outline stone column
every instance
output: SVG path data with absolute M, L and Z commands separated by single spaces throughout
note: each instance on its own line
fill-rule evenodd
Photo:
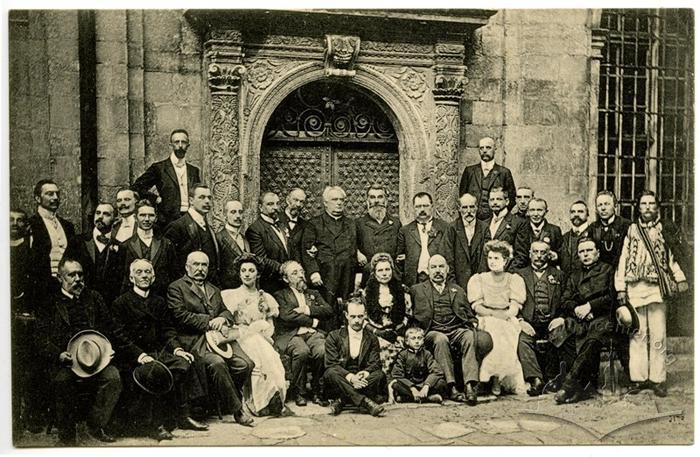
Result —
M 607 30 L 600 28 L 600 23 L 602 10 L 590 10 L 591 32 L 591 55 L 589 61 L 589 73 L 590 77 L 589 84 L 590 90 L 589 109 L 588 162 L 588 202 L 589 208 L 595 208 L 595 197 L 597 190 L 597 173 L 598 150 L 599 100 L 600 69 L 602 57 L 602 50 L 607 40 Z
M 243 56 L 241 32 L 228 30 L 226 31 L 209 31 L 209 40 L 205 43 L 206 55 L 209 60 L 208 69 L 208 83 L 210 91 L 210 150 L 208 163 L 209 167 L 209 184 L 213 197 L 213 209 L 211 222 L 217 230 L 225 222 L 224 206 L 227 200 L 240 198 L 242 177 L 241 170 L 241 157 L 239 149 L 239 93 L 241 77 L 246 71 L 242 63 Z
M 449 221 L 455 218 L 457 213 L 457 198 L 460 175 L 458 164 L 460 133 L 459 104 L 463 94 L 466 81 L 464 61 L 464 45 L 456 43 L 437 43 L 435 49 L 436 54 L 434 70 L 435 80 L 433 92 L 436 108 L 436 140 L 433 160 L 430 166 L 430 174 L 433 184 L 433 197 L 436 216 Z

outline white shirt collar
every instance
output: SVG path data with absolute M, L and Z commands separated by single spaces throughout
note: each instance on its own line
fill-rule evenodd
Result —
M 612 225 L 615 219 L 616 215 L 614 214 L 613 215 L 610 219 L 608 219 L 607 223 L 603 222 L 602 218 L 601 220 L 601 224 L 606 227 Z
M 205 228 L 206 226 L 206 221 L 203 215 L 202 215 L 198 212 L 192 207 L 188 208 L 188 213 L 200 227 Z
M 349 335 L 350 338 L 359 339 L 361 339 L 362 338 L 363 330 L 357 331 L 353 330 L 350 326 L 347 326 L 348 331 Z
M 585 231 L 588 227 L 589 225 L 588 220 L 581 225 L 582 226 L 576 227 L 572 226 L 572 230 L 574 234 L 579 235 Z
M 104 233 L 104 234 L 101 232 L 95 227 L 94 229 L 93 227 L 93 239 L 96 240 L 99 235 L 103 235 L 107 237 L 107 238 L 111 238 L 111 232 Z
M 508 212 L 508 208 L 506 207 L 505 207 L 497 214 L 494 213 L 492 217 L 493 217 L 494 221 L 496 219 L 502 219 L 506 216 Z
M 484 172 L 488 171 L 490 172 L 494 167 L 495 163 L 495 159 L 488 162 L 483 161 L 483 160 L 480 162 L 482 171 Z
M 471 223 L 467 221 L 463 218 L 462 217 L 462 221 L 465 228 L 470 227 L 474 227 L 476 223 L 476 218 L 473 219 Z
M 232 226 L 228 223 L 226 223 L 225 226 L 226 230 L 231 233 L 235 233 L 236 234 L 241 235 L 242 227 L 236 228 Z
M 546 221 L 544 218 L 539 225 L 535 225 L 531 220 L 530 223 L 530 224 L 534 231 L 535 230 L 539 230 L 543 229 L 544 226 Z
M 73 299 L 75 298 L 74 295 L 73 295 L 66 291 L 62 288 L 61 289 L 62 294 L 72 300 Z
M 327 211 L 326 210 L 326 214 L 331 218 L 337 221 L 342 218 L 342 215 L 339 216 L 335 216 L 333 215 Z
M 298 215 L 297 217 L 293 217 L 289 212 L 288 209 L 285 209 L 285 213 L 289 221 L 296 223 L 298 219 Z
M 135 222 L 135 214 L 132 213 L 132 214 L 126 217 L 121 219 L 121 225 L 124 226 L 133 226 Z
M 440 293 L 442 293 L 444 290 L 446 285 L 444 282 L 441 284 L 437 284 L 432 281 L 430 281 L 430 282 L 434 289 Z
M 48 219 L 52 220 L 56 218 L 58 218 L 57 217 L 56 213 L 50 211 L 43 207 L 39 206 L 37 208 L 37 213 L 44 219 Z
M 174 152 L 171 152 L 170 159 L 174 167 L 177 168 L 181 167 L 186 166 L 186 160 L 184 156 L 182 159 L 178 159 Z
M 143 298 L 147 298 L 149 294 L 150 290 L 148 290 L 144 291 L 136 286 L 133 286 L 133 291 L 138 295 Z
M 140 239 L 149 239 L 153 238 L 153 229 L 152 229 L 148 231 L 142 230 L 141 228 L 137 227 L 137 233 Z
M 263 220 L 269 223 L 274 225 L 277 222 L 269 216 L 266 215 L 261 213 L 260 216 Z

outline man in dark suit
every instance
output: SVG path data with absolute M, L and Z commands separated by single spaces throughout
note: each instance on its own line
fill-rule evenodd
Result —
M 189 401 L 206 395 L 198 381 L 195 369 L 204 367 L 195 362 L 195 356 L 181 349 L 173 324 L 173 319 L 164 298 L 154 293 L 151 289 L 155 276 L 153 265 L 146 259 L 136 259 L 129 265 L 132 289 L 117 298 L 114 303 L 112 309 L 114 316 L 123 326 L 125 335 L 136 347 L 140 355 L 134 361 L 117 354 L 116 365 L 121 371 L 125 386 L 122 398 L 126 400 L 129 424 L 146 426 L 148 435 L 157 440 L 169 440 L 174 437 L 169 431 L 176 425 L 182 429 L 199 430 L 207 430 L 208 426 L 193 419 L 190 415 Z M 132 380 L 132 373 L 138 367 L 155 361 L 163 363 L 173 377 L 173 390 L 161 396 L 152 395 L 138 388 Z
M 375 254 L 382 252 L 388 253 L 394 259 L 396 258 L 398 234 L 401 224 L 398 218 L 387 214 L 387 192 L 382 184 L 373 184 L 368 189 L 366 195 L 367 213 L 357 219 L 358 241 L 359 254 L 358 259 L 361 266 L 365 266 Z M 366 277 L 368 272 L 364 272 Z
M 600 253 L 593 239 L 582 238 L 578 244 L 578 253 L 583 267 L 573 272 L 568 279 L 562 295 L 562 303 L 557 313 L 557 317 L 547 326 L 550 332 L 565 324 L 565 317 L 574 318 L 576 322 L 576 337 L 577 355 L 565 377 L 561 388 L 555 396 L 556 403 L 574 403 L 580 401 L 597 386 L 600 361 L 600 351 L 603 345 L 609 341 L 614 327 L 614 310 L 618 307 L 613 283 L 614 267 L 600 260 Z
M 527 219 L 524 225 L 524 231 L 526 235 L 525 240 L 527 246 L 531 246 L 532 242 L 537 241 L 543 241 L 550 246 L 550 259 L 549 263 L 555 266 L 560 264 L 560 255 L 563 239 L 560 227 L 553 224 L 546 220 L 546 215 L 548 212 L 547 202 L 543 199 L 539 198 L 532 198 L 528 205 Z
M 306 199 L 306 194 L 301 188 L 295 188 L 290 191 L 286 197 L 286 208 L 279 216 L 280 223 L 288 232 L 288 246 L 291 259 L 302 262 L 302 237 L 304 228 L 307 222 L 302 215 L 302 211 L 305 205 Z
M 29 281 L 30 301 L 36 309 L 48 305 L 47 301 L 52 294 L 59 291 L 59 285 L 57 280 L 58 264 L 64 255 L 77 259 L 79 252 L 80 239 L 76 235 L 74 227 L 70 222 L 57 215 L 61 200 L 60 190 L 56 183 L 51 180 L 45 179 L 38 181 L 34 188 L 34 199 L 38 205 L 36 213 L 28 219 L 31 236 L 29 270 Z
M 361 298 L 351 298 L 346 303 L 345 317 L 347 321 L 347 325 L 331 332 L 325 340 L 325 368 L 324 379 L 330 394 L 337 394 L 338 398 L 331 403 L 331 415 L 337 415 L 342 412 L 343 404 L 348 401 L 375 417 L 383 414 L 384 408 L 372 399 L 382 396 L 381 392 L 386 391 L 386 378 L 381 368 L 380 352 L 378 338 L 370 331 L 363 328 L 365 317 L 365 306 Z
M 460 205 L 459 209 L 460 215 L 452 224 L 455 235 L 454 252 L 455 282 L 466 291 L 467 283 L 471 275 L 478 272 L 484 244 L 484 238 L 488 229 L 488 225 L 483 221 L 477 220 L 476 215 L 477 207 L 476 202 L 476 198 L 470 194 L 465 194 L 460 197 L 459 201 Z
M 530 266 L 514 271 L 522 277 L 526 286 L 526 300 L 519 314 L 522 330 L 518 346 L 518 353 L 521 363 L 525 380 L 530 384 L 528 395 L 537 396 L 541 394 L 546 382 L 548 392 L 555 392 L 559 389 L 567 370 L 571 367 L 576 354 L 575 339 L 570 337 L 572 333 L 573 321 L 561 328 L 565 333 L 561 335 L 559 341 L 545 343 L 545 347 L 538 347 L 537 341 L 548 340 L 550 322 L 554 319 L 561 304 L 561 295 L 564 285 L 564 273 L 549 263 L 550 246 L 544 241 L 533 241 L 530 250 Z
M 428 278 L 428 262 L 431 256 L 438 254 L 446 259 L 451 274 L 453 270 L 454 260 L 454 229 L 446 222 L 433 216 L 434 212 L 432 196 L 425 192 L 419 192 L 414 196 L 413 201 L 415 216 L 415 220 L 401 227 L 398 234 L 397 249 L 397 262 L 403 266 L 402 271 L 403 283 L 409 287 Z
M 459 188 L 459 195 L 469 193 L 477 198 L 477 217 L 481 220 L 487 220 L 491 218 L 492 214 L 489 203 L 489 194 L 492 189 L 496 187 L 503 188 L 510 197 L 514 199 L 516 192 L 515 185 L 510 171 L 508 168 L 495 164 L 495 143 L 492 138 L 486 137 L 479 140 L 479 150 L 481 161 L 479 164 L 467 166 L 464 171 L 461 178 Z M 515 201 L 507 203 L 509 212 L 515 205 Z
M 205 335 L 208 330 L 221 331 L 226 326 L 233 326 L 233 315 L 225 308 L 219 289 L 206 280 L 209 261 L 207 255 L 200 251 L 194 251 L 188 255 L 186 263 L 186 274 L 180 279 L 173 282 L 168 289 L 167 300 L 168 306 L 172 312 L 178 339 L 183 350 L 202 359 L 206 367 L 208 377 L 213 387 L 212 403 L 218 402 L 218 408 L 225 415 L 233 414 L 233 420 L 241 425 L 252 426 L 254 420 L 245 413 L 232 374 L 244 382 L 250 378 L 254 365 L 237 342 L 232 343 L 233 355 L 231 359 L 226 360 L 207 347 Z M 227 416 L 226 421 L 231 422 Z
M 444 373 L 449 390 L 450 400 L 462 402 L 466 401 L 470 405 L 476 405 L 477 401 L 476 387 L 478 382 L 479 368 L 477 352 L 482 356 L 490 352 L 493 342 L 488 334 L 477 330 L 477 320 L 467 300 L 466 292 L 456 284 L 447 280 L 449 268 L 444 258 L 440 255 L 433 255 L 429 261 L 429 280 L 412 286 L 410 290 L 411 300 L 414 307 L 414 316 L 420 327 L 426 331 L 425 339 L 427 349 L 431 351 Z M 460 357 L 465 394 L 460 393 L 456 386 L 455 369 L 452 354 L 452 348 L 458 349 Z
M 317 291 L 307 288 L 303 267 L 298 262 L 291 260 L 281 265 L 287 287 L 276 292 L 274 296 L 279 305 L 279 316 L 276 320 L 274 340 L 276 349 L 282 354 L 289 356 L 291 367 L 290 374 L 295 402 L 298 406 L 306 406 L 308 393 L 306 387 L 307 373 L 311 368 L 312 380 L 313 402 L 325 406 L 329 405 L 322 394 L 321 377 L 323 373 L 325 334 L 319 327 L 320 322 L 333 316 L 333 310 Z
M 589 227 L 589 233 L 591 237 L 596 243 L 600 252 L 600 260 L 616 268 L 618 263 L 623 245 L 624 239 L 627 234 L 631 221 L 615 213 L 617 202 L 616 196 L 611 191 L 603 190 L 598 193 L 596 197 L 596 209 L 597 219 Z
M 187 131 L 183 129 L 175 129 L 170 136 L 170 144 L 172 151 L 170 157 L 162 161 L 154 163 L 133 183 L 132 188 L 142 196 L 146 196 L 150 189 L 155 186 L 159 195 L 156 201 L 159 205 L 159 213 L 163 219 L 161 222 L 163 227 L 186 213 L 190 204 L 188 197 L 191 188 L 200 181 L 200 172 L 197 167 L 186 162 L 185 157 L 190 144 Z
M 209 261 L 207 281 L 218 284 L 219 251 L 218 242 L 214 233 L 206 218 L 212 207 L 212 197 L 211 190 L 204 184 L 198 183 L 189 187 L 190 197 L 189 195 L 190 207 L 184 215 L 170 224 L 165 230 L 164 237 L 169 239 L 175 248 L 177 260 L 176 271 L 183 272 L 187 256 L 193 251 L 203 251 L 207 256 Z
M 515 198 L 515 205 L 510 212 L 515 216 L 520 218 L 523 222 L 527 220 L 527 215 L 528 207 L 530 200 L 532 200 L 535 195 L 533 190 L 527 186 L 519 186 L 516 191 Z
M 322 195 L 324 206 L 324 211 L 321 215 L 311 219 L 304 230 L 302 241 L 302 264 L 315 288 L 325 288 L 324 297 L 328 303 L 335 307 L 338 298 L 344 299 L 350 295 L 354 288 L 355 269 L 357 264 L 357 231 L 355 221 L 344 214 L 346 194 L 342 188 L 329 186 L 325 188 Z M 341 310 L 335 309 L 335 317 L 328 322 L 329 328 L 336 328 L 340 325 L 341 315 Z
M 249 243 L 244 237 L 242 228 L 243 220 L 243 208 L 242 203 L 236 200 L 232 200 L 225 203 L 225 209 L 226 225 L 215 235 L 220 249 L 220 273 L 219 278 L 221 290 L 232 289 L 241 285 L 240 276 L 239 272 L 235 270 L 235 262 L 238 257 L 244 253 L 250 253 L 251 249 Z
M 155 277 L 155 281 L 150 287 L 151 292 L 161 297 L 166 297 L 168 287 L 172 281 L 178 279 L 180 270 L 177 263 L 176 251 L 171 242 L 162 236 L 155 233 L 155 226 L 158 220 L 158 215 L 155 205 L 150 201 L 145 199 L 136 203 L 136 221 L 137 227 L 134 235 L 121 246 L 124 258 L 123 267 L 121 292 L 125 293 L 134 287 L 129 279 L 130 273 L 129 267 L 135 259 L 147 259 L 153 266 Z
M 93 395 L 87 420 L 90 435 L 102 442 L 115 442 L 114 438 L 105 431 L 122 389 L 119 371 L 111 364 L 89 378 L 79 377 L 70 368 L 76 356 L 65 351 L 68 343 L 79 331 L 90 330 L 99 332 L 109 340 L 115 352 L 130 360 L 136 360 L 140 354 L 135 346 L 128 341 L 99 294 L 85 287 L 83 279 L 83 269 L 78 261 L 64 257 L 58 267 L 60 288 L 52 297 L 52 304 L 39 311 L 37 336 L 41 349 L 37 355 L 41 358 L 37 362 L 48 370 L 48 379 L 52 380 L 55 403 L 54 411 L 59 431 L 59 439 L 62 445 L 76 446 L 77 399 L 79 392 L 88 388 L 92 390 Z M 48 386 L 33 386 L 34 394 L 50 398 Z
M 578 200 L 570 206 L 569 215 L 572 226 L 570 230 L 563 234 L 560 256 L 560 267 L 565 279 L 569 276 L 574 269 L 579 269 L 581 266 L 577 251 L 578 239 L 585 237 L 589 237 L 588 224 L 589 211 L 585 201 Z
M 111 238 L 111 231 L 114 219 L 114 207 L 108 203 L 99 203 L 96 208 L 93 219 L 94 227 L 92 231 L 84 235 L 81 245 L 79 260 L 84 269 L 86 286 L 100 294 L 109 306 L 119 294 L 121 285 L 124 257 L 119 242 Z
M 259 198 L 259 216 L 247 229 L 245 235 L 251 250 L 256 256 L 266 259 L 271 263 L 273 268 L 267 268 L 262 273 L 259 286 L 268 293 L 273 293 L 285 287 L 279 269 L 281 264 L 291 259 L 289 243 L 289 231 L 280 221 L 278 216 L 279 210 L 279 198 L 275 193 L 265 192 Z
M 489 195 L 489 204 L 493 214 L 488 223 L 488 229 L 483 240 L 484 244 L 489 241 L 495 239 L 508 242 L 513 248 L 513 259 L 508 267 L 509 271 L 526 266 L 529 262 L 528 260 L 527 229 L 521 219 L 509 212 L 508 207 L 510 199 L 509 195 L 501 188 L 493 188 Z M 480 263 L 479 272 L 485 272 L 489 271 L 486 257 L 482 255 Z
M 118 212 L 118 217 L 115 221 L 112 227 L 111 238 L 121 243 L 132 237 L 136 230 L 136 221 L 135 214 L 136 204 L 139 198 L 138 194 L 129 188 L 122 188 L 116 192 L 116 208 Z

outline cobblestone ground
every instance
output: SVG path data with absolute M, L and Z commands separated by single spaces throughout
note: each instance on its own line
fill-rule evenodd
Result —
M 113 445 L 123 446 L 306 445 L 338 446 L 359 445 L 516 445 L 619 444 L 690 444 L 693 440 L 694 416 L 693 365 L 691 356 L 682 356 L 669 366 L 669 396 L 657 399 L 650 390 L 634 395 L 604 393 L 592 399 L 573 405 L 555 405 L 552 394 L 532 399 L 526 396 L 480 397 L 480 404 L 474 407 L 450 402 L 441 405 L 388 405 L 384 416 L 379 418 L 347 411 L 336 417 L 328 415 L 328 409 L 311 404 L 302 408 L 289 404 L 297 416 L 281 418 L 258 418 L 253 429 L 211 419 L 209 432 L 174 431 L 175 440 L 158 443 L 146 438 L 123 438 Z M 26 433 L 15 443 L 19 446 L 54 446 L 56 438 L 52 435 Z M 102 444 L 79 432 L 79 442 L 86 447 Z

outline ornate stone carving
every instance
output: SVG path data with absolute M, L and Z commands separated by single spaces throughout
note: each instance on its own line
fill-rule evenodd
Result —
M 326 47 L 324 53 L 324 64 L 326 76 L 334 76 L 351 77 L 355 75 L 354 64 L 360 49 L 360 38 L 355 36 L 326 35 Z
M 274 80 L 275 74 L 282 63 L 269 60 L 257 60 L 248 65 L 247 76 L 247 80 L 254 89 L 259 90 L 265 90 Z
M 430 55 L 433 51 L 432 46 L 426 44 L 404 43 L 392 43 L 373 41 L 365 41 L 362 46 L 363 52 L 366 51 L 377 52 L 389 54 L 411 54 Z
M 458 176 L 457 159 L 459 144 L 459 110 L 457 105 L 438 105 L 436 109 L 436 140 L 435 157 L 433 163 L 428 169 L 428 175 L 433 184 L 434 200 L 438 217 L 448 220 L 454 219 L 456 212 L 456 200 Z
M 295 36 L 291 35 L 268 35 L 261 39 L 257 42 L 254 38 L 252 45 L 257 44 L 261 46 L 288 47 L 295 47 L 322 48 L 323 44 L 321 39 L 317 37 Z
M 210 90 L 213 92 L 238 92 L 242 75 L 247 71 L 243 65 L 234 65 L 219 63 L 211 63 L 208 67 L 208 79 Z
M 435 48 L 436 53 L 441 54 L 464 55 L 464 45 L 460 44 L 448 43 L 437 43 Z
M 404 91 L 408 96 L 414 99 L 421 99 L 427 88 L 426 79 L 424 75 L 408 67 L 403 67 L 399 70 L 391 75 L 396 78 Z
M 239 185 L 240 175 L 239 133 L 238 110 L 239 98 L 237 92 L 231 93 L 212 93 L 211 104 L 210 167 L 210 185 L 213 197 L 213 225 L 217 229 L 222 225 L 225 218 L 223 213 L 225 202 L 231 199 L 238 199 L 240 191 Z
M 463 66 L 453 71 L 448 72 L 442 69 L 436 69 L 438 72 L 435 77 L 434 87 L 433 92 L 436 103 L 449 102 L 459 102 L 464 92 L 464 86 L 466 83 L 467 79 L 464 73 Z
M 211 29 L 207 31 L 205 42 L 211 40 L 220 41 L 224 41 L 238 43 L 242 42 L 242 34 L 240 30 L 229 30 Z

